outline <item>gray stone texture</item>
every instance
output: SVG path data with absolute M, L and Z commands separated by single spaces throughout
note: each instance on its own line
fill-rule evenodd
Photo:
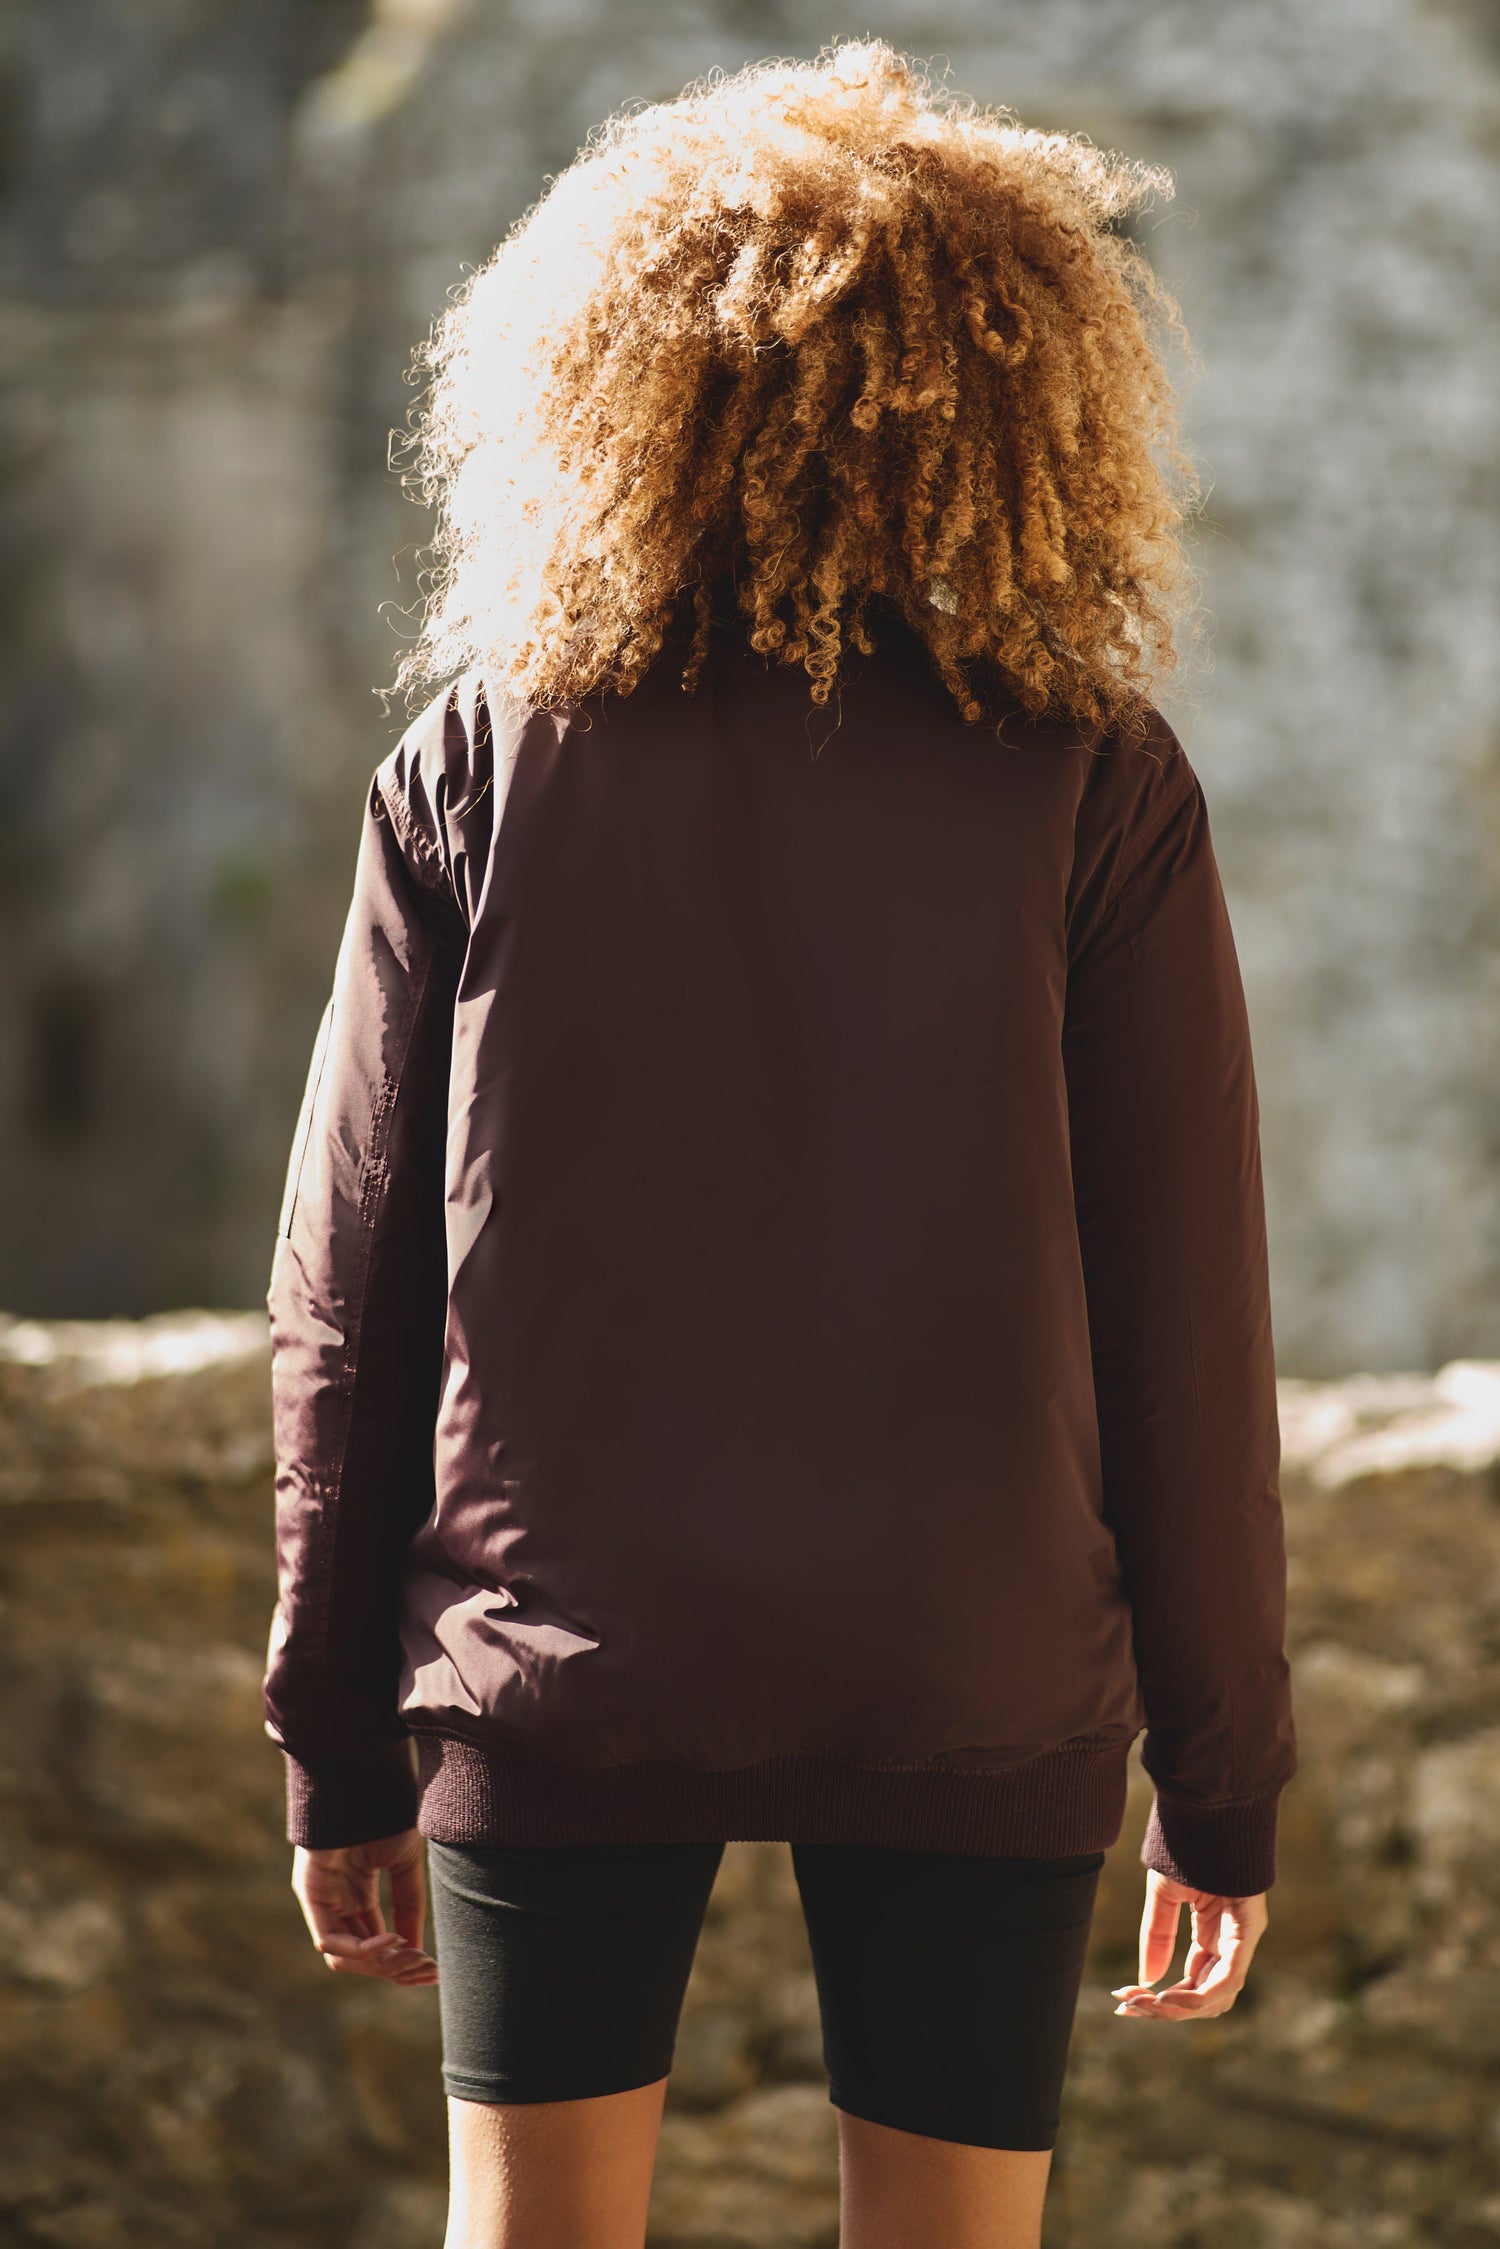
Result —
M 345 900 L 364 782 L 404 720 L 378 697 L 413 609 L 424 524 L 385 462 L 412 349 L 449 289 L 618 102 L 673 94 L 690 74 L 868 29 L 949 66 L 955 85 L 1174 169 L 1178 196 L 1144 215 L 1139 236 L 1180 297 L 1201 358 L 1190 388 L 1192 440 L 1212 484 L 1199 551 L 1213 667 L 1165 699 L 1207 786 L 1258 1039 L 1279 1359 L 1288 1374 L 1423 1366 L 1500 1346 L 1497 640 L 1497 21 L 1491 0 L 966 1 L 807 12 L 744 0 L 269 0 L 172 0 L 126 11 L 89 0 L 23 0 L 0 29 L 7 154 L 0 254 L 0 923 L 9 968 L 0 997 L 0 1111 L 6 1120 L 0 1300 L 38 1314 L 141 1313 L 188 1301 L 255 1305 L 264 1293 L 280 1173 Z
M 71 2249 L 440 2249 L 446 2157 L 436 1994 L 329 1976 L 288 1886 L 280 1754 L 262 1732 L 259 1683 L 271 1605 L 269 1374 L 264 1316 L 181 1312 L 137 1322 L 0 1321 L 0 1821 L 0 2241 Z M 1147 1789 L 1137 1765 L 1125 1829 L 1106 1865 L 1054 2169 L 1046 2249 L 1493 2249 L 1500 2226 L 1500 1362 L 1457 1361 L 1425 1374 L 1282 1383 L 1292 1627 L 1302 1767 L 1284 1797 L 1280 1873 L 1249 1989 L 1227 2017 L 1190 2026 L 1117 2020 L 1108 1988 L 1134 1974 Z M 788 1851 L 775 1843 L 728 1846 L 691 1981 L 669 2088 L 651 2222 L 651 2249 L 835 2249 L 838 2172 L 813 1985 Z

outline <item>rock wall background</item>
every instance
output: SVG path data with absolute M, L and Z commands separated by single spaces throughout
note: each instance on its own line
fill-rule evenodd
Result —
M 182 1312 L 135 1323 L 0 1320 L 0 2193 L 0 2242 L 65 2249 L 440 2249 L 446 2157 L 436 1990 L 403 1991 L 328 1976 L 290 1890 L 279 1753 L 261 1731 L 260 1676 L 272 1602 L 268 1344 L 263 1316 Z M 1304 1764 L 1284 1797 L 1280 1878 L 1250 1987 L 1229 2017 L 1191 2027 L 1118 2021 L 1108 1987 L 1134 1971 L 1147 1791 L 1137 1769 L 1128 1823 L 1106 1867 L 1051 2196 L 1047 2249 L 1495 2249 L 1500 2220 L 1500 1362 L 1454 1361 L 1436 1374 L 1282 1385 L 1295 1676 Z M 651 2249 L 835 2249 L 837 2174 L 812 1980 L 788 1853 L 776 1844 L 728 1847 L 682 2020 L 656 2182 Z
M 1146 216 L 1141 237 L 1180 295 L 1203 357 L 1193 430 L 1213 483 L 1201 556 L 1216 672 L 1169 708 L 1207 784 L 1258 1037 L 1279 1353 L 1288 1374 L 1437 1366 L 1461 1352 L 1500 1353 L 1497 557 L 1496 130 L 1500 27 L 1492 0 L 1050 0 L 888 0 L 807 10 L 763 0 L 189 0 L 121 10 L 98 0 L 17 0 L 0 23 L 0 928 L 9 971 L 0 990 L 0 1301 L 37 1315 L 143 1313 L 182 1303 L 260 1303 L 287 1144 L 345 901 L 364 783 L 405 716 L 380 704 L 425 525 L 385 467 L 411 349 L 452 285 L 619 101 L 673 94 L 690 74 L 868 29 L 948 63 L 959 87 L 1175 168 L 1178 200 Z
M 1166 701 L 1207 787 L 1256 1030 L 1271 1233 L 1303 1768 L 1285 1800 L 1283 1872 L 1251 1991 L 1228 2019 L 1191 2028 L 1116 2022 L 1107 1987 L 1133 1968 L 1144 1779 L 1106 1876 L 1048 2217 L 1051 2249 L 1500 2249 L 1500 699 L 1496 189 L 1500 182 L 1500 15 L 1493 0 L 874 0 L 873 7 L 689 0 L 18 0 L 0 15 L 0 1227 L 0 1375 L 0 2244 L 159 2249 L 438 2249 L 446 2169 L 435 1997 L 328 1977 L 288 1888 L 279 1756 L 261 1731 L 259 1685 L 273 1593 L 264 1287 L 287 1144 L 343 915 L 365 782 L 406 717 L 382 702 L 425 528 L 386 465 L 411 350 L 445 295 L 618 102 L 672 95 L 691 74 L 870 30 L 947 64 L 964 90 L 1173 168 L 1179 194 L 1141 224 L 1203 355 L 1191 426 L 1213 484 L 1200 550 L 1215 669 Z M 657 2179 L 654 2249 L 832 2249 L 837 2169 L 810 1971 L 786 1852 L 730 1846 L 684 2014 Z

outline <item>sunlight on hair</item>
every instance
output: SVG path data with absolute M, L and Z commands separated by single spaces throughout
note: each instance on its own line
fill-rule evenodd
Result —
M 1196 594 L 1180 535 L 1200 489 L 1160 350 L 1169 332 L 1190 352 L 1178 305 L 1119 223 L 1173 188 L 1170 174 L 956 97 L 882 40 L 836 42 L 811 63 L 770 62 L 693 82 L 680 97 L 610 117 L 449 304 L 418 356 L 407 487 L 436 511 L 424 616 L 396 674 L 408 694 L 477 666 L 490 684 L 537 708 L 639 684 L 680 611 L 691 628 L 681 683 L 695 688 L 714 622 L 737 616 L 751 648 L 807 673 L 813 702 L 829 700 L 849 648 L 872 654 L 881 600 L 907 619 L 963 716 L 978 722 L 1006 702 L 1139 733 Z

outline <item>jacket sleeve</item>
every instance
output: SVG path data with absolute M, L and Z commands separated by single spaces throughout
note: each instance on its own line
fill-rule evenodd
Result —
M 1284 1639 L 1286 1581 L 1278 1422 L 1256 1090 L 1245 1000 L 1201 785 L 1180 749 L 1151 788 L 1073 926 L 1064 1040 L 1077 1217 L 1088 1304 L 1104 1494 L 1130 1601 L 1146 1725 L 1141 1757 L 1156 1789 L 1141 1860 L 1186 1885 L 1225 1895 L 1255 1894 L 1273 1884 L 1279 1795 L 1298 1762 Z
M 311 1847 L 338 1847 L 403 1831 L 415 1823 L 416 1789 L 409 1734 L 399 1711 L 398 1582 L 403 1551 L 433 1505 L 433 1442 L 447 1308 L 443 1186 L 453 1008 L 468 926 L 450 882 L 426 800 L 406 787 L 407 762 L 399 749 L 374 774 L 365 800 L 350 907 L 309 1071 L 288 1167 L 267 1299 L 271 1325 L 277 1587 L 263 1686 L 266 1733 L 285 1751 L 288 1840 Z

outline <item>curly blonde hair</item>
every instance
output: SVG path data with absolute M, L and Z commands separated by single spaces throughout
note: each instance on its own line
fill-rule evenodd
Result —
M 744 615 L 752 648 L 807 671 L 815 704 L 829 700 L 849 646 L 869 656 L 882 601 L 905 617 L 966 720 L 983 720 L 1001 699 L 1138 735 L 1195 590 L 1179 535 L 1199 485 L 1155 338 L 1187 335 L 1174 299 L 1118 222 L 1173 186 L 1170 174 L 952 96 L 882 40 L 833 42 L 811 63 L 769 62 L 695 81 L 680 97 L 608 119 L 450 302 L 417 355 L 407 488 L 438 511 L 421 630 L 401 655 L 396 684 L 408 693 L 470 667 L 533 707 L 638 685 L 680 613 L 691 629 L 681 685 L 695 688 L 723 596 Z

